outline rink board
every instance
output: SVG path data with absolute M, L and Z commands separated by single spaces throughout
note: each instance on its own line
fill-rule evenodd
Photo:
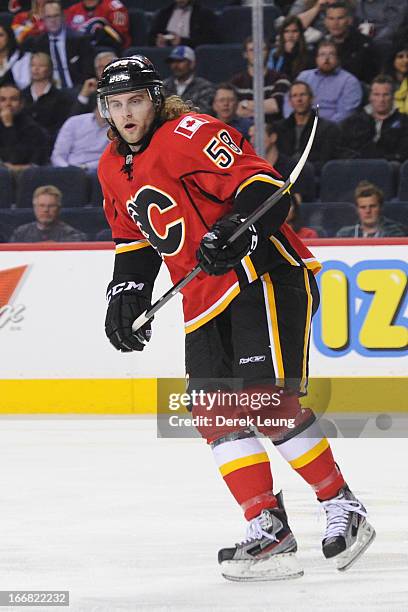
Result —
M 108 243 L 81 245 L 0 245 L 0 413 L 29 413 L 139 414 L 156 412 L 156 378 L 182 378 L 184 374 L 184 336 L 180 296 L 175 297 L 155 318 L 152 342 L 144 353 L 124 354 L 116 352 L 105 339 L 103 331 L 106 306 L 105 289 L 110 279 L 113 263 L 112 245 Z M 408 239 L 390 239 L 365 241 L 338 240 L 310 242 L 313 252 L 324 265 L 318 277 L 321 290 L 321 307 L 314 321 L 311 345 L 311 377 L 331 378 L 330 410 L 339 412 L 377 410 L 407 411 L 408 332 L 407 325 L 407 267 Z M 154 298 L 159 297 L 171 284 L 164 266 L 156 284 Z M 373 385 L 358 380 L 372 376 Z

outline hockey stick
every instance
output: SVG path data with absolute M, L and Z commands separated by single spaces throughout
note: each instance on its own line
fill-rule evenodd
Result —
M 291 188 L 299 176 L 306 162 L 311 149 L 316 131 L 318 119 L 318 107 L 316 107 L 314 120 L 311 132 L 303 153 L 289 177 L 279 189 L 271 196 L 264 201 L 237 229 L 230 237 L 227 242 L 227 245 L 232 243 L 282 198 L 282 196 L 289 192 Z M 192 270 L 154 303 L 148 311 L 144 311 L 132 324 L 132 331 L 135 332 L 156 314 L 172 297 L 178 293 L 202 271 L 201 267 L 198 265 Z

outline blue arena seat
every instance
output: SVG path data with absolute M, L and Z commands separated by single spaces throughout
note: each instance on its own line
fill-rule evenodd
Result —
M 80 209 L 74 208 L 63 208 L 61 211 L 61 220 L 78 229 L 87 234 L 89 240 L 94 240 L 96 235 L 102 231 L 109 228 L 104 212 L 102 207 L 88 207 Z
M 150 20 L 144 11 L 139 8 L 133 8 L 133 6 L 128 5 L 129 19 L 130 30 L 131 40 L 133 45 L 140 45 L 144 46 L 148 44 L 148 34 L 150 27 Z
M 64 206 L 82 206 L 88 202 L 88 179 L 86 173 L 80 168 L 71 166 L 69 167 L 60 168 L 48 166 L 43 167 L 29 168 L 23 172 L 20 181 L 17 200 L 17 206 L 21 208 L 26 208 L 32 206 L 32 194 L 37 187 L 45 185 L 53 185 L 59 188 L 63 194 L 62 202 Z
M 88 172 L 88 180 L 89 178 L 91 188 L 90 193 L 89 204 L 93 206 L 103 206 L 103 195 L 101 186 L 98 178 L 96 170 L 95 172 Z
M 218 83 L 230 80 L 233 74 L 244 70 L 246 64 L 242 54 L 242 44 L 225 44 L 221 45 L 216 44 L 212 45 L 201 45 L 196 48 L 196 55 L 197 67 L 196 72 L 198 76 L 205 78 L 214 83 Z
M 306 162 L 304 167 L 297 180 L 293 191 L 299 192 L 302 196 L 303 202 L 312 202 L 317 198 L 316 189 L 316 181 L 314 167 L 311 162 Z M 285 181 L 288 177 L 284 177 Z
M 383 190 L 385 200 L 391 200 L 395 193 L 392 168 L 386 160 L 380 159 L 354 159 L 350 160 L 333 160 L 326 163 L 323 167 L 321 175 L 321 181 L 320 198 L 322 202 L 333 202 L 354 201 L 354 191 L 358 183 L 363 180 L 367 180 L 373 183 Z
M 171 47 L 160 48 L 156 47 L 138 46 L 132 46 L 124 51 L 121 56 L 124 57 L 136 54 L 140 54 L 145 56 L 152 61 L 162 78 L 166 78 L 170 76 L 170 72 L 169 67 L 165 60 L 166 60 L 171 51 Z
M 349 202 L 311 202 L 309 203 L 302 203 L 300 207 L 300 215 L 303 225 L 310 227 L 321 227 L 326 233 L 328 237 L 334 237 L 339 229 L 342 227 L 355 224 L 357 221 L 357 215 L 355 205 Z
M 108 241 L 112 241 L 112 234 L 111 229 L 104 229 L 100 231 L 95 235 L 95 241 L 102 242 Z
M 0 208 L 6 208 L 10 207 L 13 203 L 13 189 L 12 176 L 7 168 L 0 168 Z
M 14 230 L 19 226 L 28 223 L 33 222 L 35 219 L 32 206 L 31 208 L 17 209 L 0 209 L 0 236 L 7 241 L 9 240 Z
M 231 6 L 223 9 L 219 17 L 219 30 L 225 43 L 243 43 L 244 39 L 252 34 L 252 9 L 248 6 Z M 264 33 L 266 41 L 273 40 L 275 35 L 274 24 L 275 19 L 281 15 L 280 9 L 274 6 L 266 6 L 263 11 L 264 21 Z
M 400 201 L 408 201 L 408 159 L 401 165 L 400 170 L 399 186 L 398 188 L 397 199 Z
M 383 215 L 399 223 L 405 227 L 408 235 L 408 201 L 399 201 L 397 202 L 384 202 Z

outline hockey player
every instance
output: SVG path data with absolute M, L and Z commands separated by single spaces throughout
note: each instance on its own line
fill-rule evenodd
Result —
M 122 351 L 142 351 L 152 335 L 149 322 L 133 334 L 132 322 L 150 306 L 153 285 L 163 259 L 175 284 L 199 262 L 203 271 L 182 290 L 186 337 L 186 369 L 189 376 L 189 390 L 212 390 L 219 380 L 242 379 L 245 392 L 264 390 L 279 393 L 279 409 L 269 409 L 269 414 L 285 415 L 293 427 L 260 425 L 259 429 L 315 492 L 326 513 L 327 526 L 322 545 L 325 558 L 336 558 L 338 569 L 346 569 L 367 547 L 376 533 L 366 520 L 366 511 L 348 487 L 312 411 L 300 407 L 298 396 L 306 390 L 310 325 L 319 300 L 314 274 L 321 266 L 284 221 L 289 208 L 288 195 L 228 247 L 224 244 L 244 218 L 283 184 L 280 177 L 266 161 L 258 157 L 240 133 L 212 117 L 197 113 L 175 95 L 164 100 L 161 80 L 150 60 L 140 55 L 114 61 L 106 67 L 98 84 L 99 110 L 109 123 L 111 141 L 100 160 L 99 177 L 104 195 L 104 206 L 116 245 L 113 277 L 107 291 L 108 305 L 105 327 L 107 336 L 115 348 Z M 281 493 L 274 494 L 269 458 L 254 431 L 234 419 L 234 425 L 205 424 L 198 428 L 211 447 L 224 480 L 249 521 L 246 538 L 241 544 L 218 551 L 223 576 L 233 580 L 272 580 L 303 575 L 295 555 L 297 543 L 288 523 Z M 193 417 L 206 413 L 208 406 L 193 405 Z

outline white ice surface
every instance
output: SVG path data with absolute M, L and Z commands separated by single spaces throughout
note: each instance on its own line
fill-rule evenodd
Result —
M 157 440 L 154 419 L 136 417 L 132 419 L 88 418 L 0 419 L 0 589 L 70 590 L 71 607 L 27 608 L 23 610 L 68 610 L 72 612 L 171 611 L 271 611 L 276 612 L 311 611 L 408 611 L 408 546 L 407 523 L 408 489 L 407 485 L 408 445 L 406 439 L 340 439 L 332 441 L 332 446 L 351 487 L 368 507 L 371 521 L 377 531 L 377 540 L 354 567 L 345 573 L 339 573 L 321 556 L 320 541 L 324 522 L 311 491 L 270 447 L 275 476 L 275 490 L 282 486 L 292 528 L 298 540 L 300 561 L 304 564 L 305 577 L 285 582 L 247 584 L 226 582 L 220 575 L 215 555 L 219 547 L 231 545 L 245 534 L 240 512 L 215 468 L 210 451 L 201 440 Z M 24 608 L 0 608 L 4 610 L 20 610 Z

